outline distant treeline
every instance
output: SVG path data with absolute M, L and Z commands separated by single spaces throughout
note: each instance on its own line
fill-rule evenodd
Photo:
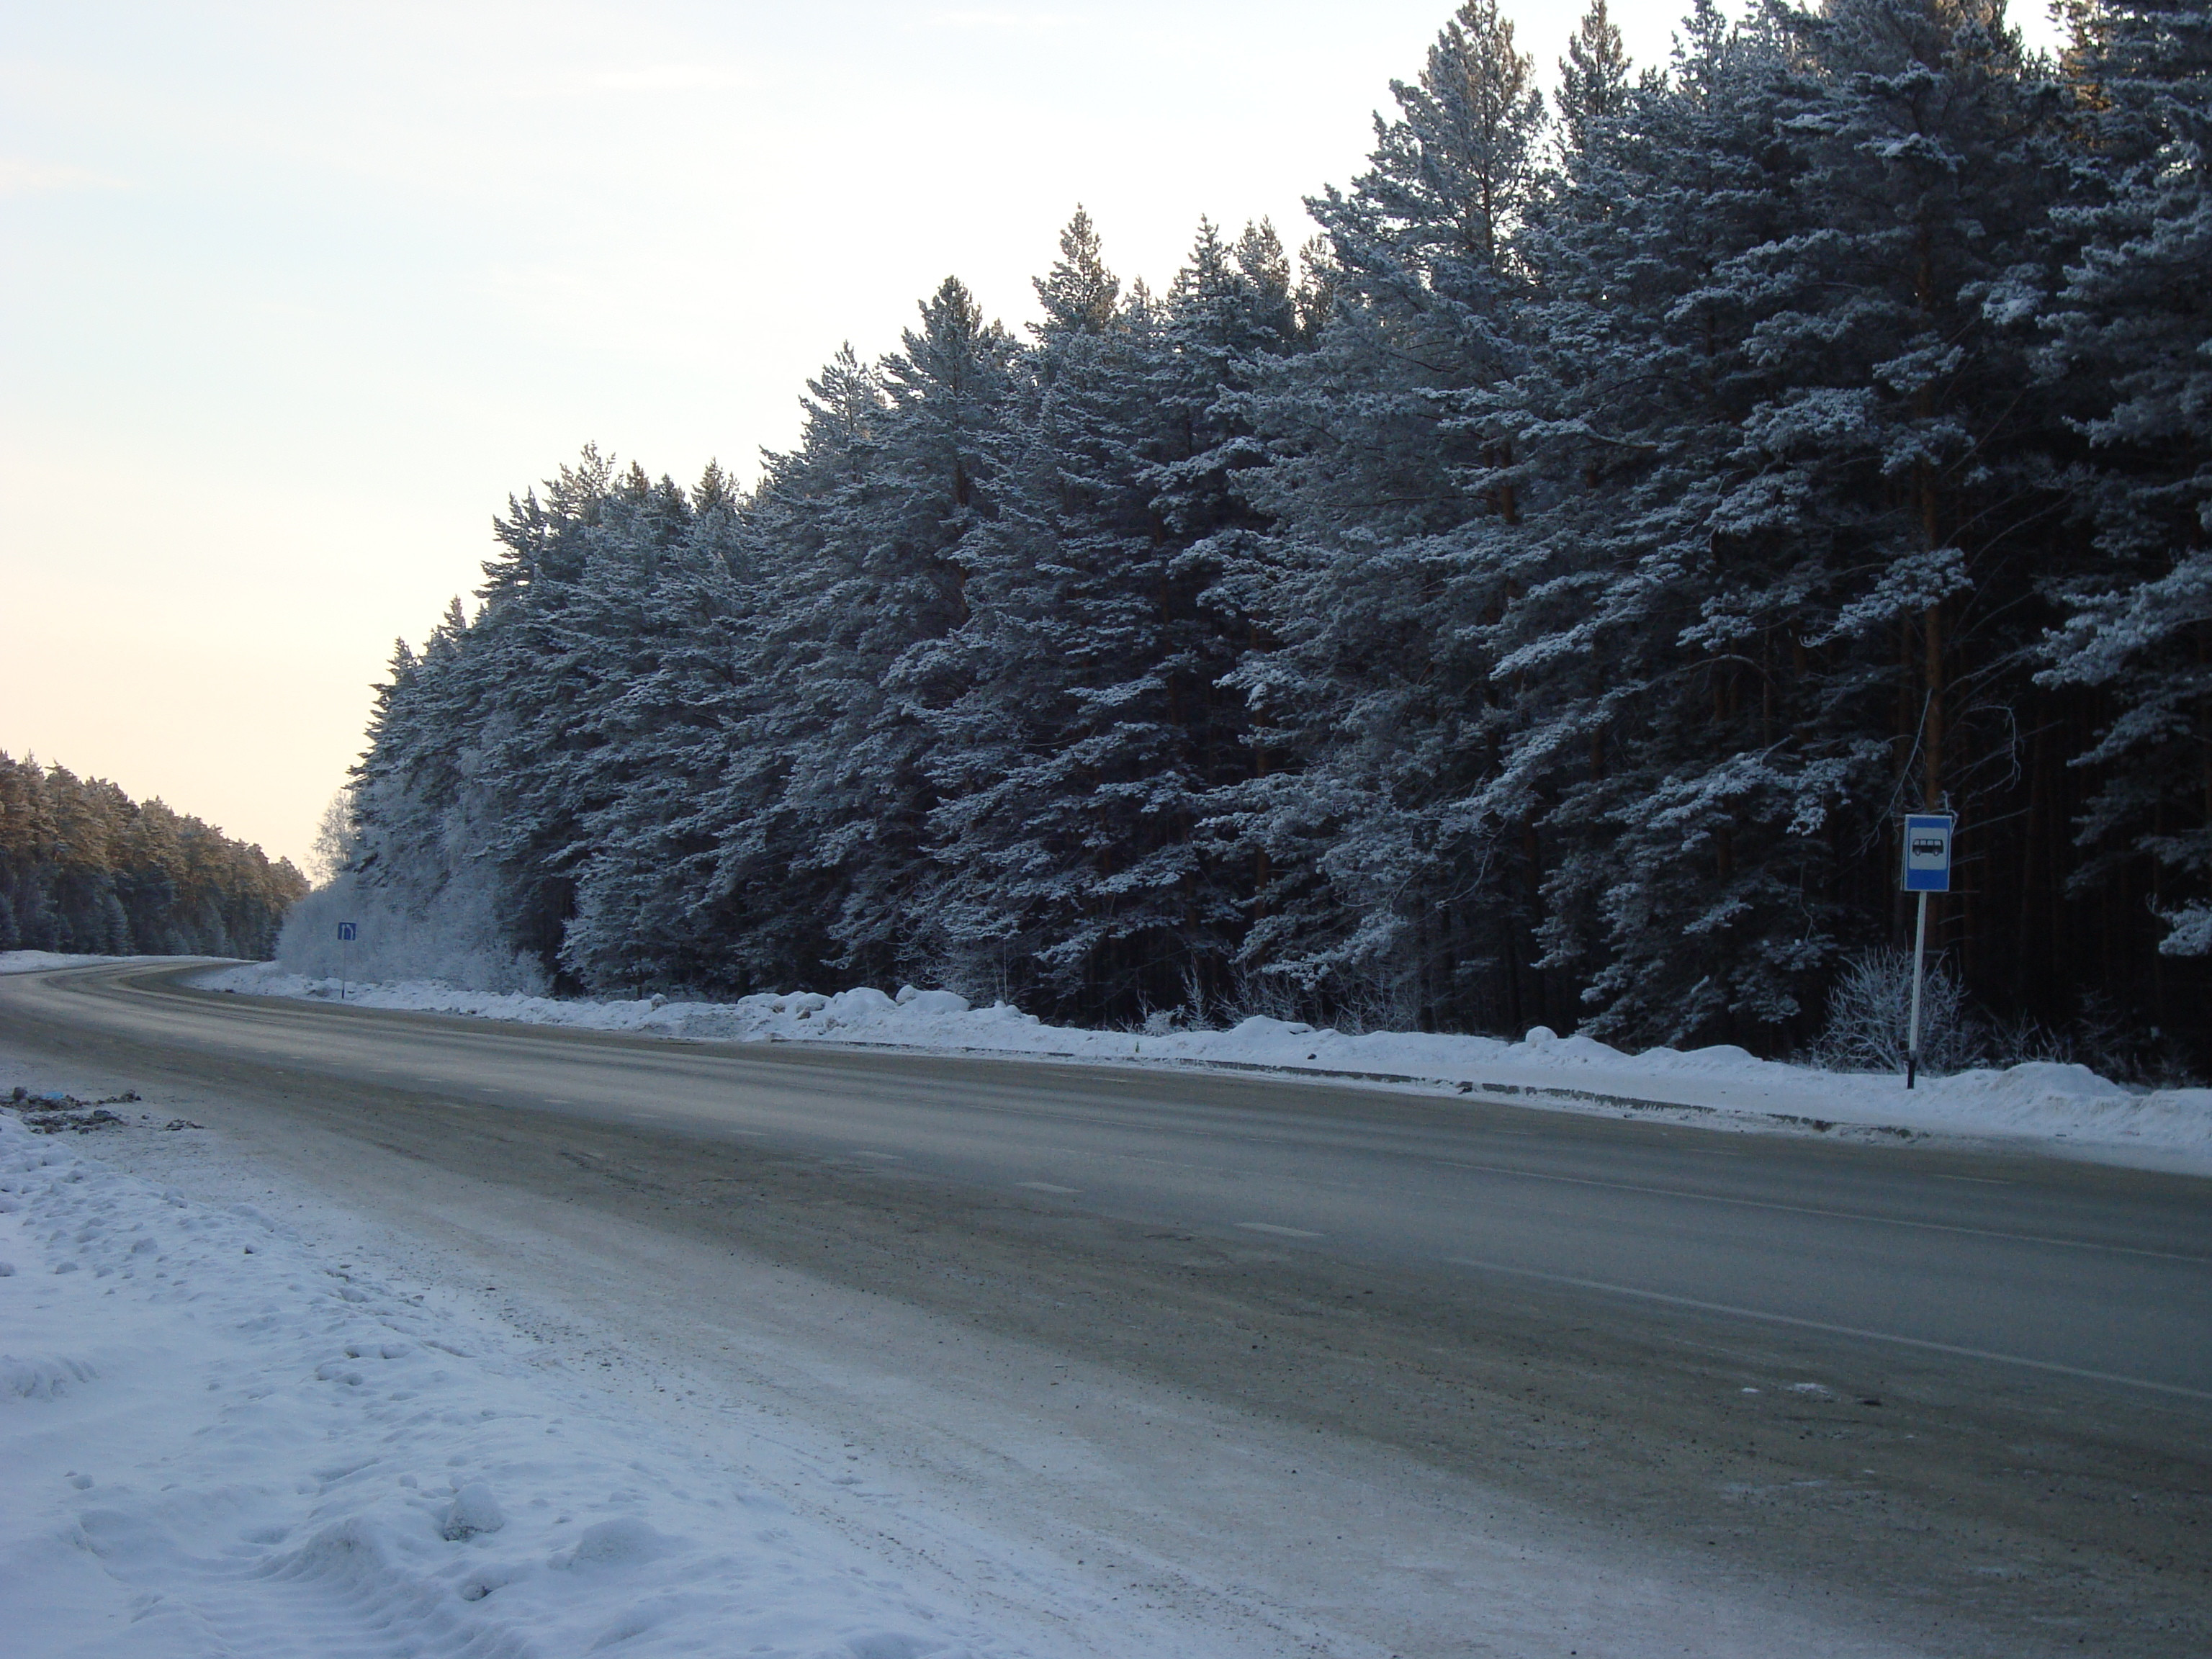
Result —
M 354 791 L 352 890 L 426 926 L 465 917 L 471 960 L 520 960 L 574 987 L 716 990 L 931 981 L 1065 1017 L 1119 1020 L 1173 1006 L 1487 1030 L 1577 1027 L 1618 1041 L 1805 1042 L 1851 957 L 1909 937 L 1898 880 L 1899 815 L 1946 804 L 1960 815 L 1957 890 L 1936 907 L 1934 941 L 1992 1018 L 2206 1034 L 2212 899 L 2212 37 L 2203 0 L 2080 0 L 2067 52 L 2038 57 L 1980 0 L 1832 0 L 1820 10 L 1694 9 L 1663 69 L 1632 69 L 1601 3 L 1571 40 L 1552 109 L 1491 0 L 1468 0 L 1378 126 L 1368 171 L 1310 203 L 1325 231 L 1297 267 L 1264 223 L 1226 238 L 1208 224 L 1164 293 L 1121 284 L 1079 212 L 1038 290 L 1043 320 L 1017 339 L 947 280 L 897 351 L 872 364 L 846 352 L 808 386 L 804 436 L 746 491 L 714 469 L 690 490 L 589 454 L 503 518 L 482 601 L 396 659 Z
M 105 780 L 82 780 L 59 765 L 46 768 L 0 753 L 0 950 L 28 949 L 86 954 L 193 954 L 262 958 L 270 955 L 286 910 L 308 890 L 307 880 L 288 860 L 270 864 L 259 848 L 230 839 L 197 818 L 180 816 L 156 799 L 141 805 Z

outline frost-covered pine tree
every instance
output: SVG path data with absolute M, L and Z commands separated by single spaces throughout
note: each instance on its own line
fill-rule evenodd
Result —
M 2049 364 L 2057 376 L 2094 380 L 2103 396 L 2084 423 L 2094 456 L 2084 471 L 2101 559 L 2061 588 L 2069 613 L 2051 642 L 2050 683 L 2098 688 L 2108 699 L 2112 716 L 2081 761 L 2102 780 L 2080 830 L 2094 855 L 2082 876 L 2097 880 L 2124 854 L 2146 857 L 2151 872 L 2149 904 L 2169 925 L 2159 950 L 2171 957 L 2212 954 L 2212 10 L 2198 0 L 2108 0 L 2085 15 L 2072 68 L 2083 94 L 2087 204 L 2061 216 L 2083 240 L 2053 309 Z
M 1737 1008 L 1788 995 L 1793 945 L 1761 937 L 1796 873 L 1772 860 L 1765 836 L 1797 816 L 1789 757 L 1775 754 L 1772 704 L 1753 702 L 1747 732 L 1727 689 L 1741 654 L 1698 637 L 1711 613 L 1760 576 L 1752 544 L 1735 540 L 1723 514 L 1732 492 L 1757 476 L 1743 464 L 1741 425 L 1776 380 L 1754 361 L 1753 299 L 1732 278 L 1737 260 L 1789 234 L 1787 149 L 1775 143 L 1781 52 L 1764 30 L 1734 28 L 1706 4 L 1686 22 L 1669 76 L 1620 90 L 1618 113 L 1588 110 L 1562 149 L 1562 175 L 1531 242 L 1542 281 L 1528 364 L 1504 402 L 1534 481 L 1507 592 L 1482 630 L 1501 704 L 1500 763 L 1478 800 L 1498 821 L 1530 824 L 1545 854 L 1540 945 L 1546 969 L 1583 986 L 1599 1028 L 1667 1036 L 1711 1027 Z M 1758 651 L 1790 648 L 1785 619 L 1775 618 Z
M 1227 821 L 1268 872 L 1245 957 L 1249 969 L 1329 1009 L 1366 1004 L 1381 1018 L 1510 1020 L 1537 1016 L 1541 999 L 1514 978 L 1532 957 L 1523 825 L 1498 824 L 1468 806 L 1493 764 L 1497 734 L 1487 661 L 1472 632 L 1498 600 L 1499 575 L 1520 516 L 1517 456 L 1494 420 L 1496 396 L 1522 367 L 1521 319 L 1530 291 L 1522 234 L 1540 175 L 1541 103 L 1511 27 L 1489 0 L 1468 0 L 1442 31 L 1417 82 L 1393 83 L 1395 118 L 1378 120 L 1370 166 L 1346 193 L 1332 190 L 1309 204 L 1328 233 L 1321 281 L 1331 304 L 1310 350 L 1286 361 L 1261 397 L 1273 464 L 1247 484 L 1247 495 L 1280 525 L 1275 535 L 1245 547 L 1228 584 L 1279 647 L 1253 653 L 1237 678 L 1255 708 L 1255 744 L 1267 774 L 1241 793 Z M 1484 1006 L 1480 995 L 1503 972 L 1507 1006 Z
M 591 988 L 676 988 L 751 990 L 754 982 L 740 965 L 732 915 L 715 890 L 724 828 L 713 809 L 757 700 L 750 669 L 759 625 L 757 577 L 736 492 L 720 467 L 710 465 L 678 515 L 665 512 L 663 490 L 617 489 L 599 532 L 610 549 L 580 586 L 587 599 L 569 627 L 575 635 L 600 637 L 618 647 L 620 658 L 600 665 L 586 721 L 597 743 L 573 770 L 571 787 L 585 802 L 576 852 L 565 860 L 575 873 L 574 914 L 563 930 L 560 964 Z
M 510 874 L 507 915 L 522 948 L 555 961 L 568 944 L 586 866 L 604 842 L 604 817 L 640 781 L 643 746 L 671 714 L 648 690 L 666 641 L 652 600 L 670 562 L 678 561 L 693 526 L 689 497 L 670 478 L 653 480 L 636 465 L 609 480 L 576 541 L 574 574 L 532 596 L 517 615 L 495 618 L 489 605 L 481 629 L 489 644 L 513 651 L 527 660 L 513 678 L 501 678 L 482 770 L 505 795 L 487 855 Z
M 422 971 L 488 985 L 542 985 L 556 968 L 592 965 L 586 982 L 598 983 L 601 960 L 587 950 L 564 963 L 584 868 L 605 845 L 613 811 L 634 792 L 666 712 L 645 691 L 666 624 L 657 624 L 651 597 L 694 532 L 694 512 L 684 490 L 586 450 L 580 462 L 517 501 L 495 527 L 501 551 L 487 567 L 482 610 L 471 619 L 456 601 L 418 653 L 400 646 L 372 721 L 370 747 L 355 775 L 357 852 L 343 879 L 380 917 L 374 932 L 406 934 Z
M 870 586 L 862 556 L 886 483 L 880 460 L 887 404 L 878 369 L 860 361 L 848 344 L 805 386 L 800 441 L 791 451 L 764 456 L 762 479 L 743 510 L 750 608 L 758 621 L 740 642 L 733 673 L 743 688 L 741 709 L 722 772 L 696 808 L 715 836 L 716 855 L 706 901 L 720 921 L 727 974 L 747 988 L 814 984 L 840 950 L 829 930 L 840 908 L 837 870 L 817 857 L 823 815 L 792 784 L 796 771 L 846 699 L 865 695 L 859 685 L 844 693 L 826 684 L 825 666 L 853 662 L 834 632 L 839 594 L 853 601 L 855 626 L 865 616 Z
M 1623 158 L 1656 176 L 1625 193 L 1587 169 L 1559 216 L 1557 351 L 1532 404 L 1549 422 L 1550 471 L 1575 528 L 1503 630 L 1501 669 L 1547 699 L 1577 659 L 1608 662 L 1608 677 L 1552 708 L 1528 707 L 1511 775 L 1558 794 L 1548 822 L 1571 843 L 1548 887 L 1553 961 L 1579 967 L 1600 1031 L 1679 1041 L 1701 1032 L 1765 1042 L 1808 1018 L 1837 950 L 1888 914 L 1889 823 L 1900 809 L 1947 799 L 1967 815 L 2017 775 L 2018 658 L 2043 552 L 2034 527 L 2057 507 L 2036 456 L 2048 429 L 2042 410 L 2022 397 L 2029 329 L 1990 300 L 2046 252 L 2047 96 L 1996 11 L 1906 0 L 1839 0 L 1820 15 L 1786 15 L 1778 39 L 1694 13 L 1669 89 L 1641 114 Z M 1614 295 L 1644 288 L 1643 341 L 1612 315 Z M 1584 479 L 1612 479 L 1577 514 L 1573 456 Z
M 1606 142 L 1629 106 L 1632 65 L 1620 33 L 1611 19 L 1606 0 L 1594 0 L 1568 41 L 1565 55 L 1559 61 L 1559 82 L 1557 94 L 1559 140 L 1564 153 L 1569 159 L 1589 155 Z
M 1838 962 L 1898 942 L 1892 826 L 1901 809 L 1948 799 L 1967 854 L 1937 925 L 1973 996 L 2051 1019 L 2087 975 L 2166 1006 L 2212 939 L 2212 760 L 2207 743 L 2206 40 L 2203 7 L 2167 0 L 2089 5 L 2063 77 L 2021 51 L 1995 0 L 1838 0 L 1734 25 L 1697 0 L 1667 73 L 1633 72 L 1601 0 L 1566 41 L 1555 129 L 1496 4 L 1468 0 L 1395 100 L 1363 173 L 1313 202 L 1324 229 L 1299 279 L 1264 223 L 1232 240 L 1207 224 L 1164 295 L 1120 287 L 1080 214 L 1038 290 L 1045 320 L 1018 343 L 948 283 L 889 358 L 836 360 L 808 387 L 803 437 L 742 496 L 717 472 L 688 491 L 589 453 L 505 515 L 481 600 L 396 656 L 356 784 L 353 894 L 410 920 L 422 954 L 484 981 L 734 990 L 934 975 L 1073 1017 L 1118 1018 L 1188 996 L 1360 1019 L 1497 1030 L 1578 1021 L 1619 1039 L 1805 1041 Z M 11 888 L 4 921 L 21 936 L 52 919 Z
M 720 884 L 786 918 L 775 931 L 796 940 L 814 929 L 827 930 L 811 980 L 828 966 L 859 981 L 896 977 L 913 956 L 913 899 L 928 869 L 928 818 L 938 796 L 927 770 L 932 715 L 959 696 L 961 661 L 950 640 L 969 618 L 970 538 L 995 516 L 1017 346 L 957 280 L 948 279 L 921 307 L 921 325 L 874 371 L 844 358 L 815 386 L 805 441 L 797 456 L 772 465 L 753 515 L 770 615 L 756 668 L 759 712 L 746 732 L 750 752 L 734 774 Z M 770 951 L 799 966 L 804 950 Z
M 930 770 L 943 796 L 932 817 L 934 868 L 920 902 L 948 976 L 981 991 L 1021 991 L 1059 1007 L 1128 1014 L 1185 1000 L 1188 981 L 1217 989 L 1242 920 L 1236 872 L 1209 854 L 1200 834 L 1206 790 L 1245 763 L 1236 701 L 1218 685 L 1237 651 L 1236 620 L 1207 602 L 1217 565 L 1207 538 L 1254 522 L 1231 488 L 1236 472 L 1257 463 L 1245 401 L 1256 356 L 1285 349 L 1291 329 L 1285 266 L 1270 233 L 1255 228 L 1231 250 L 1208 225 L 1164 304 L 1139 293 L 1123 306 L 1087 217 L 1079 212 L 1061 236 L 1061 258 L 1036 287 L 1043 307 L 995 517 L 971 539 L 970 617 L 956 635 L 963 694 L 935 717 Z

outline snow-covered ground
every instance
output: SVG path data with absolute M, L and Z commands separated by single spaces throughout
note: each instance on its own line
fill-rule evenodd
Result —
M 853 1659 L 952 1659 L 1040 1650 L 991 1626 L 954 1596 L 898 1581 L 881 1559 L 813 1522 L 764 1483 L 833 1492 L 856 1484 L 838 1452 L 735 1443 L 732 1457 L 707 1458 L 574 1381 L 448 1293 L 388 1281 L 322 1253 L 253 1205 L 198 1203 L 88 1157 L 88 1149 L 158 1124 L 88 1138 L 36 1099 L 0 1115 L 0 1650 L 33 1659 L 267 1654 L 457 1656 L 747 1654 Z M 1066 1651 L 1130 1650 L 1104 1639 Z M 108 1102 L 136 1123 L 139 1102 Z
M 1561 1038 L 1539 1027 L 1517 1043 L 1477 1036 L 1378 1032 L 1354 1036 L 1257 1017 L 1224 1031 L 1105 1032 L 1050 1026 L 1003 1004 L 979 1010 L 949 991 L 854 989 L 837 995 L 757 995 L 731 1003 L 567 1000 L 467 991 L 434 981 L 344 986 L 344 996 L 358 1005 L 700 1040 L 828 1042 L 1133 1064 L 1262 1069 L 1451 1093 L 1480 1091 L 1541 1106 L 1583 1110 L 1673 1109 L 1709 1127 L 1827 1131 L 1835 1125 L 2020 1139 L 2084 1156 L 2212 1170 L 2212 1089 L 2131 1091 L 2078 1065 L 2039 1062 L 1922 1079 L 1911 1092 L 1895 1075 L 1836 1073 L 1758 1059 L 1734 1046 L 1629 1054 L 1583 1036 Z M 200 983 L 241 994 L 337 1000 L 339 981 L 308 979 L 270 963 L 211 971 Z

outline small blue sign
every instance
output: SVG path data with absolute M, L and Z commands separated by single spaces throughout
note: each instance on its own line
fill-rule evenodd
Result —
M 342 921 L 337 924 L 337 938 L 342 942 L 352 942 L 357 938 L 357 923 L 351 921 Z
M 1909 815 L 1905 818 L 1903 889 L 1905 892 L 1946 892 L 1949 891 L 1954 817 L 1948 814 Z

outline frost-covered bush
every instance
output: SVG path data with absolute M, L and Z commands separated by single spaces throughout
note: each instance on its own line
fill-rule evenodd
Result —
M 1895 948 L 1867 951 L 1848 960 L 1830 993 L 1826 1025 L 1812 1053 L 1816 1063 L 1837 1070 L 1903 1071 L 1906 1062 L 1912 980 L 1912 954 Z M 1927 961 L 1921 1002 L 1920 1065 L 1923 1070 L 1938 1073 L 1966 1069 L 1983 1057 L 1984 1035 L 1960 981 L 1940 956 Z
M 550 985 L 543 965 L 505 940 L 490 897 L 461 880 L 449 881 L 432 902 L 417 903 L 398 887 L 369 887 L 347 872 L 313 891 L 289 911 L 277 944 L 276 959 L 287 970 L 309 976 L 384 981 L 435 980 L 469 990 L 545 994 Z M 356 923 L 356 939 L 341 943 L 337 928 L 342 921 Z
M 2091 992 L 2081 996 L 2072 1018 L 2055 1027 L 2023 1014 L 1991 1025 L 1985 1045 L 1985 1062 L 2001 1067 L 2034 1062 L 2079 1065 L 2115 1082 L 2154 1088 L 2199 1087 L 2201 1079 L 2185 1044 L 2176 1034 L 2130 1018 L 2110 999 Z

